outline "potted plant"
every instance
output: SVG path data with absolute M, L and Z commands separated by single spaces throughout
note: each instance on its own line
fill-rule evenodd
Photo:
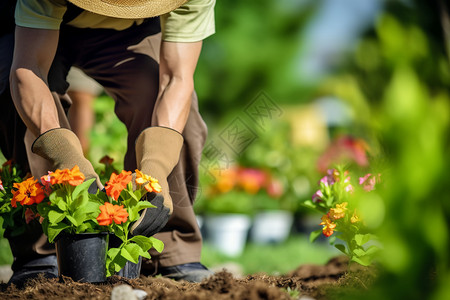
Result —
M 202 192 L 196 204 L 196 209 L 197 213 L 203 215 L 205 231 L 207 240 L 219 251 L 229 256 L 237 256 L 241 254 L 244 248 L 251 223 L 251 217 L 254 212 L 253 204 L 250 195 L 238 188 L 237 170 L 233 168 L 211 171 L 209 176 L 202 175 Z
M 269 170 L 258 168 L 241 167 L 238 168 L 237 175 L 240 188 L 251 196 L 255 213 L 253 219 L 253 223 L 250 232 L 250 236 L 253 242 L 261 244 L 276 243 L 282 243 L 289 235 L 293 220 L 293 212 L 291 211 L 290 202 L 286 201 L 283 184 Z
M 136 236 L 129 236 L 128 227 L 139 218 L 139 212 L 145 208 L 155 207 L 149 202 L 140 200 L 146 193 L 160 192 L 161 188 L 155 179 L 136 170 L 136 176 L 133 183 L 131 172 L 123 171 L 119 174 L 113 173 L 106 185 L 106 192 L 98 191 L 95 195 L 87 192 L 94 179 L 87 180 L 76 165 L 73 169 L 57 170 L 41 177 L 40 182 L 34 178 L 30 177 L 14 183 L 11 192 L 10 204 L 12 208 L 21 207 L 28 222 L 34 219 L 38 219 L 50 242 L 56 242 L 59 272 L 76 280 L 87 282 L 102 282 L 109 276 L 119 272 L 128 262 L 139 263 L 140 257 L 150 258 L 148 251 L 152 247 L 161 252 L 163 248 L 162 242 L 152 237 Z M 114 247 L 108 246 L 108 240 L 111 233 L 122 242 Z

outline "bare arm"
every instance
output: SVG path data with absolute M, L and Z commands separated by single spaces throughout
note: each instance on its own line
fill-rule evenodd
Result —
M 52 128 L 59 128 L 58 116 L 53 97 L 48 87 L 47 78 L 50 67 L 55 55 L 58 41 L 59 30 L 52 30 L 34 29 L 17 26 L 15 36 L 15 43 L 14 56 L 10 75 L 11 89 L 12 96 L 17 110 L 27 127 L 36 137 Z
M 193 77 L 202 46 L 202 41 L 190 43 L 166 42 L 163 41 L 161 45 L 160 64 L 160 83 L 159 92 L 154 114 L 153 125 L 169 127 L 181 133 L 183 130 L 189 114 L 191 102 L 191 97 L 194 90 L 194 86 Z

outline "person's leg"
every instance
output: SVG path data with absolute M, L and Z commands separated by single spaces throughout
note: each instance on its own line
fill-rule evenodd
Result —
M 29 279 L 36 277 L 42 273 L 47 277 L 57 277 L 58 273 L 57 264 L 54 247 L 48 243 L 45 235 L 43 235 L 41 226 L 38 222 L 27 225 L 24 233 L 14 236 L 12 228 L 6 228 L 4 235 L 8 240 L 14 260 L 11 267 L 13 274 L 7 283 L 14 284 L 20 288 Z M 9 88 L 9 70 L 11 65 L 14 42 L 14 33 L 0 36 L 0 101 L 2 109 L 0 111 L 0 148 L 5 158 L 12 161 L 18 166 L 24 177 L 30 170 L 24 142 L 26 128 L 15 109 L 11 96 Z
M 116 103 L 115 110 L 118 117 L 126 126 L 128 130 L 128 150 L 123 164 L 126 170 L 134 171 L 137 166 L 135 151 L 135 144 L 136 140 L 143 130 L 151 126 L 151 118 L 158 91 L 158 67 L 160 40 L 160 34 L 148 35 L 149 30 L 145 30 L 139 26 L 117 34 L 105 33 L 104 38 L 96 36 L 107 44 L 86 46 L 82 48 L 90 53 L 95 53 L 95 57 L 90 56 L 89 62 L 77 61 L 77 65 L 103 86 L 108 94 L 112 96 Z M 196 96 L 193 95 L 192 108 L 183 136 L 184 140 L 179 161 L 168 178 L 169 189 L 173 202 L 173 213 L 166 226 L 155 236 L 165 242 L 165 249 L 162 254 L 152 253 L 153 257 L 152 261 L 158 261 L 161 271 L 172 266 L 199 262 L 201 251 L 201 236 L 192 207 L 198 183 L 198 166 L 203 146 L 206 136 L 206 127 L 198 112 Z M 95 68 L 92 63 L 93 59 L 96 63 Z M 202 272 L 204 276 L 211 272 Z M 145 262 L 143 268 L 144 274 L 146 267 Z M 161 142 L 153 139 L 153 143 Z M 195 272 L 199 271 L 194 267 Z
M 93 109 L 93 104 L 96 97 L 101 93 L 102 89 L 100 85 L 77 68 L 73 67 L 72 66 L 67 77 L 67 81 L 70 85 L 67 93 L 72 101 L 72 104 L 69 110 L 68 114 L 70 125 L 72 130 L 78 137 L 82 146 L 84 154 L 87 155 L 89 152 L 90 141 L 89 137 L 90 131 L 95 121 L 95 117 Z

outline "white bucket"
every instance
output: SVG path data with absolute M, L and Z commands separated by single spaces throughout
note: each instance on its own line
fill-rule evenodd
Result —
M 291 228 L 293 223 L 293 214 L 289 211 L 275 210 L 277 211 L 271 211 L 261 212 L 256 215 L 254 219 L 253 225 L 251 231 L 251 238 L 253 242 L 261 244 L 280 243 L 286 240 L 290 233 Z
M 209 242 L 220 252 L 229 256 L 238 256 L 242 253 L 245 246 L 249 228 L 251 223 L 250 217 L 246 215 L 234 214 L 224 214 L 222 215 L 206 216 L 204 225 L 205 225 Z

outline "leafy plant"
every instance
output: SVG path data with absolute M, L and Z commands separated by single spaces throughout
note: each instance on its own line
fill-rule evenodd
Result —
M 94 232 L 110 232 L 120 239 L 121 245 L 108 248 L 106 267 L 108 277 L 122 269 L 129 260 L 137 264 L 140 256 L 150 258 L 149 251 L 152 247 L 161 252 L 164 246 L 162 242 L 153 237 L 137 236 L 129 236 L 129 225 L 138 220 L 143 209 L 155 207 L 148 201 L 142 199 L 148 193 L 156 193 L 161 192 L 161 188 L 157 180 L 137 170 L 133 183 L 131 172 L 123 171 L 119 174 L 112 173 L 104 191 L 99 191 L 95 194 L 91 194 L 87 191 L 95 179 L 86 180 L 76 165 L 73 169 L 57 170 L 41 177 L 40 183 L 32 177 L 14 184 L 11 197 L 8 204 L 11 212 L 15 207 L 28 208 L 24 214 L 27 222 L 38 218 L 50 242 L 55 242 L 60 234 L 74 234 Z
M 141 200 L 147 192 L 160 192 L 161 190 L 157 180 L 136 170 L 135 188 L 133 188 L 131 172 L 122 171 L 118 176 L 114 172 L 106 185 L 106 197 L 103 204 L 100 208 L 102 213 L 96 218 L 100 225 L 105 226 L 109 231 L 114 233 L 122 242 L 118 248 L 110 248 L 107 253 L 107 277 L 121 270 L 125 265 L 128 260 L 137 264 L 140 256 L 150 259 L 150 255 L 148 252 L 153 246 L 158 252 L 162 252 L 164 246 L 162 242 L 154 237 L 136 236 L 130 236 L 129 231 L 129 226 L 139 219 L 141 210 L 154 207 L 149 201 Z M 105 194 L 101 194 L 104 198 Z
M 319 182 L 319 188 L 310 200 L 305 201 L 304 205 L 317 211 L 323 214 L 320 225 L 324 228 L 312 232 L 309 240 L 314 241 L 322 234 L 330 238 L 330 242 L 339 250 L 348 256 L 350 260 L 365 266 L 370 265 L 379 249 L 377 246 L 370 242 L 376 240 L 376 236 L 371 233 L 365 225 L 364 221 L 359 212 L 359 200 L 364 197 L 364 193 L 371 192 L 380 181 L 380 175 L 367 174 L 363 177 L 359 177 L 359 183 L 355 185 L 351 183 L 351 179 L 348 171 L 343 170 L 342 166 L 337 168 L 328 170 L 327 175 L 322 178 Z M 337 238 L 345 243 L 341 244 L 336 243 Z

